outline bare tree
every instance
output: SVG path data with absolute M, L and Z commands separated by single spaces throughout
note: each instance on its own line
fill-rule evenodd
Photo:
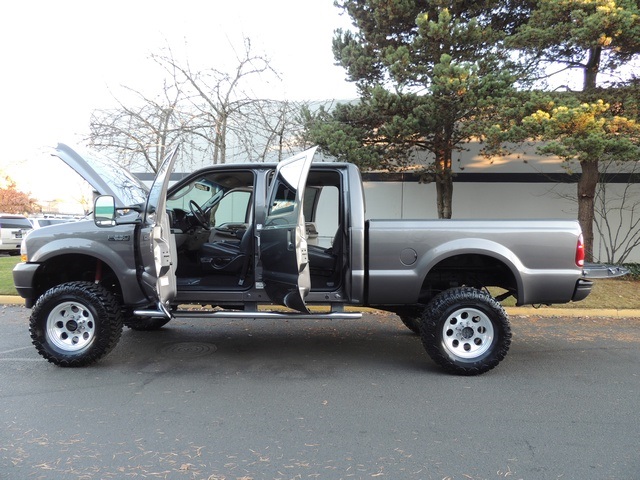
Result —
M 615 264 L 624 263 L 636 248 L 640 248 L 640 184 L 632 180 L 640 175 L 640 168 L 636 162 L 625 162 L 623 173 L 612 173 L 613 169 L 620 170 L 620 165 L 616 165 L 615 162 L 600 162 L 601 175 L 605 180 L 600 182 L 596 191 L 595 213 L 594 224 L 600 240 L 600 249 L 599 260 Z M 615 178 L 623 176 L 627 178 L 627 182 L 617 183 L 612 182 Z
M 165 81 L 161 92 L 153 98 L 141 92 L 125 87 L 127 91 L 133 95 L 134 100 L 128 104 L 116 99 L 119 107 L 111 109 L 94 111 L 91 117 L 89 144 L 99 150 L 110 150 L 125 168 L 156 172 L 165 156 L 167 147 L 179 140 L 187 140 L 186 133 L 190 124 L 192 115 L 180 109 L 184 100 L 180 88 L 173 82 L 169 83 Z M 190 149 L 183 147 L 183 152 Z
M 245 138 L 244 131 L 247 125 L 247 112 L 258 106 L 260 102 L 250 88 L 249 81 L 255 81 L 265 74 L 278 75 L 271 67 L 269 57 L 253 52 L 250 39 L 245 37 L 241 53 L 234 49 L 237 64 L 233 70 L 226 71 L 212 67 L 203 71 L 193 71 L 188 61 L 183 63 L 176 60 L 170 50 L 161 55 L 152 55 L 153 59 L 167 71 L 173 75 L 176 82 L 176 87 L 181 90 L 191 105 L 194 114 L 190 122 L 189 133 L 200 138 L 203 143 L 208 145 L 212 164 L 226 163 L 229 150 L 228 140 L 231 136 Z
M 308 102 L 296 102 L 285 100 L 281 101 L 275 100 L 259 100 L 246 106 L 241 113 L 242 124 L 233 129 L 241 149 L 240 154 L 247 158 L 262 161 L 273 161 L 278 162 L 300 150 L 300 134 L 303 130 L 303 124 L 300 114 L 302 107 Z
M 178 61 L 169 47 L 162 52 L 151 57 L 168 75 L 159 94 L 155 96 L 149 96 L 142 92 L 124 87 L 133 96 L 126 102 L 118 100 L 118 107 L 108 110 L 97 110 L 92 114 L 90 144 L 97 149 L 110 150 L 125 168 L 157 172 L 167 147 L 177 141 L 181 142 L 182 168 L 205 164 L 213 164 L 240 161 L 277 161 L 296 151 L 302 125 L 300 113 L 303 103 L 258 98 L 250 87 L 257 81 L 264 81 L 267 74 L 279 79 L 265 55 L 254 53 L 249 39 L 244 39 L 242 51 L 233 50 L 236 60 L 235 67 L 229 71 L 213 68 L 199 70 L 192 68 L 188 60 Z

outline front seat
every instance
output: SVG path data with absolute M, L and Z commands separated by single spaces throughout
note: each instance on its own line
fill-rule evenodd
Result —
M 236 274 L 240 277 L 239 284 L 242 285 L 250 264 L 253 247 L 253 223 L 245 231 L 240 241 L 238 242 L 223 241 L 203 244 L 199 253 L 199 260 L 202 267 L 205 272 L 215 272 L 229 274 Z
M 332 246 L 328 248 L 324 248 L 314 245 L 308 245 L 309 266 L 312 274 L 326 276 L 331 276 L 335 271 L 339 254 L 341 250 L 341 244 L 343 240 L 343 236 L 342 229 L 339 227 L 332 242 Z

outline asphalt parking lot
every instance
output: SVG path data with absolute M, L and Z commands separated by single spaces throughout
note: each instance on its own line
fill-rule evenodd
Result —
M 158 332 L 125 331 L 117 348 L 94 367 L 62 370 L 41 359 L 30 342 L 27 325 L 29 311 L 20 306 L 0 306 L 0 386 L 1 392 L 0 479 L 79 479 L 144 478 L 191 479 L 463 479 L 640 479 L 640 319 L 513 317 L 513 340 L 509 355 L 495 370 L 478 377 L 465 378 L 443 374 L 423 351 L 420 341 L 393 316 L 367 315 L 360 321 L 235 321 L 175 320 Z

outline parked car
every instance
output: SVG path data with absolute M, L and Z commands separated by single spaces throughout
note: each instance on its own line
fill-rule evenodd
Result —
M 32 225 L 24 215 L 0 213 L 0 253 L 8 253 L 11 255 L 20 255 L 20 246 L 23 238 L 32 230 Z
M 34 229 L 41 228 L 46 226 L 55 225 L 68 222 L 73 220 L 62 218 L 29 218 L 29 222 L 30 221 Z

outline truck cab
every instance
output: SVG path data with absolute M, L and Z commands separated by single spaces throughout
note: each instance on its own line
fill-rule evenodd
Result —
M 363 302 L 364 289 L 364 202 L 359 172 L 355 166 L 347 163 L 311 163 L 316 149 L 308 150 L 276 165 L 260 163 L 215 165 L 195 172 L 170 185 L 170 176 L 178 149 L 168 154 L 150 189 L 100 155 L 78 151 L 61 143 L 54 154 L 82 175 L 97 191 L 93 220 L 57 227 L 47 235 L 35 234 L 23 248 L 26 262 L 17 266 L 13 276 L 17 288 L 29 307 L 49 288 L 66 280 L 92 281 L 107 286 L 134 315 L 135 319 L 162 317 L 169 318 L 179 305 L 194 304 L 258 313 L 258 304 L 275 303 L 308 315 L 307 302 L 329 305 L 330 312 L 341 313 L 345 304 Z
M 294 187 L 282 179 L 275 180 L 275 165 L 252 164 L 205 169 L 182 180 L 170 189 L 166 205 L 177 254 L 177 303 L 205 302 L 210 305 L 251 309 L 259 303 L 276 299 L 287 306 L 299 311 L 306 311 L 305 303 L 327 303 L 336 307 L 349 303 L 362 301 L 364 251 L 354 258 L 351 249 L 351 237 L 363 234 L 364 221 L 358 204 L 363 205 L 361 189 L 351 189 L 348 185 L 356 167 L 348 164 L 319 164 L 311 165 L 305 184 Z M 286 283 L 298 283 L 300 274 L 309 278 L 302 296 L 305 302 L 296 301 L 297 296 L 276 292 L 279 280 L 288 276 Z M 297 255 L 306 255 L 301 261 L 307 265 L 298 273 Z M 360 194 L 359 198 L 346 197 L 355 192 Z M 270 191 L 269 186 L 275 181 L 277 185 Z M 301 205 L 296 198 L 300 189 Z

